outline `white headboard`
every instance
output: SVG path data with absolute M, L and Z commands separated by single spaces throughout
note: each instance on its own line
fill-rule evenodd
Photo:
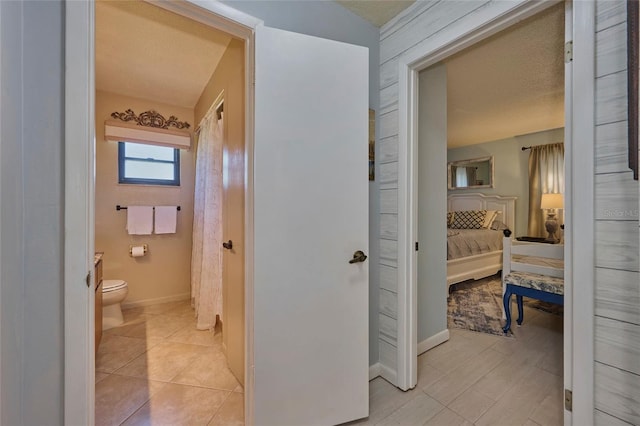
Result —
M 496 219 L 506 224 L 512 232 L 515 232 L 515 202 L 518 197 L 512 196 L 486 195 L 479 193 L 466 193 L 464 194 L 453 194 L 448 196 L 448 211 L 479 210 L 496 210 L 502 213 Z

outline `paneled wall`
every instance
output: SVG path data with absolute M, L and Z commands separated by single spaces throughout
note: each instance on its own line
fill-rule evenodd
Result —
M 598 0 L 596 11 L 596 82 L 595 223 L 596 238 L 595 325 L 595 422 L 602 425 L 621 424 L 640 424 L 640 303 L 638 182 L 634 181 L 627 165 L 627 151 L 626 16 L 626 2 Z

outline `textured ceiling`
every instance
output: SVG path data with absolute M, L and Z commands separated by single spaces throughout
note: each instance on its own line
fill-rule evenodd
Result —
M 560 4 L 512 27 L 446 60 L 447 69 L 448 121 L 448 139 L 450 148 L 506 138 L 564 126 L 564 5 Z
M 229 35 L 143 2 L 115 1 L 97 1 L 96 6 L 96 89 L 186 107 L 194 106 L 220 60 L 230 40 Z
M 502 139 L 564 126 L 564 5 L 561 3 L 463 51 L 446 60 L 448 84 L 447 90 L 448 142 L 450 148 Z M 340 4 L 377 26 L 381 26 L 413 3 L 412 1 L 338 0 Z
M 336 2 L 360 16 L 374 25 L 380 27 L 386 23 L 392 18 L 415 2 L 415 0 L 336 0 Z

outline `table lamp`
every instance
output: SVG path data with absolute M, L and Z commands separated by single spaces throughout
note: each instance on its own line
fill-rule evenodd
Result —
M 547 218 L 545 224 L 545 228 L 548 233 L 548 237 L 546 238 L 546 242 L 553 243 L 559 242 L 559 238 L 557 238 L 556 233 L 558 229 L 558 223 L 556 217 L 556 213 L 555 209 L 563 208 L 563 195 L 558 193 L 544 193 L 541 198 L 541 209 L 547 210 Z

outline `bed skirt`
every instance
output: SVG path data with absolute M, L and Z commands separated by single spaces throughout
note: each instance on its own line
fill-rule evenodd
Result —
M 447 262 L 447 286 L 471 279 L 478 280 L 495 274 L 502 269 L 502 249 L 490 252 L 472 256 L 449 260 Z

